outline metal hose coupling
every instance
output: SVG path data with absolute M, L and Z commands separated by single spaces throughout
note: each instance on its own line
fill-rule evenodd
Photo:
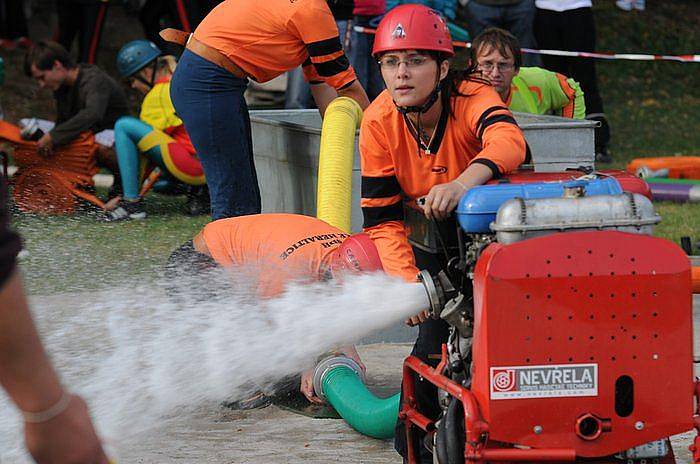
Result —
M 324 358 L 318 363 L 314 369 L 313 382 L 314 391 L 317 396 L 325 401 L 327 399 L 323 390 L 323 386 L 326 375 L 336 368 L 341 367 L 347 368 L 353 371 L 360 379 L 364 384 L 366 379 L 364 372 L 356 361 L 344 355 L 333 354 Z
M 427 294 L 429 302 L 431 316 L 436 319 L 439 319 L 446 303 L 457 295 L 457 291 L 452 284 L 446 274 L 442 270 L 437 276 L 433 276 L 426 270 L 421 270 L 418 275 L 418 279 L 423 285 Z

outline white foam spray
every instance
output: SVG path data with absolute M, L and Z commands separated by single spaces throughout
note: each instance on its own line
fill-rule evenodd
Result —
M 310 368 L 318 355 L 339 345 L 352 343 L 373 332 L 398 322 L 428 307 L 423 287 L 376 274 L 349 277 L 341 283 L 292 284 L 280 297 L 262 301 L 254 298 L 247 282 L 240 282 L 224 295 L 202 301 L 172 302 L 159 287 L 149 286 L 117 289 L 95 294 L 69 295 L 32 300 L 44 341 L 66 384 L 87 399 L 100 433 L 116 446 L 148 439 L 149 431 L 158 430 L 170 417 L 186 415 L 202 405 L 240 398 L 252 388 Z M 10 404 L 5 399 L 0 404 L 0 462 L 24 462 L 18 416 Z M 229 277 L 210 274 L 206 280 L 226 279 L 230 285 Z

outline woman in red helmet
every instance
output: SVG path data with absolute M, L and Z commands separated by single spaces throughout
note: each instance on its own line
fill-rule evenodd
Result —
M 171 282 L 182 282 L 186 274 L 194 274 L 197 281 L 201 281 L 201 272 L 208 268 L 221 266 L 226 267 L 236 266 L 238 271 L 250 272 L 258 284 L 258 297 L 270 298 L 280 294 L 290 281 L 316 281 L 339 277 L 345 272 L 374 272 L 382 270 L 382 264 L 376 248 L 369 237 L 363 233 L 350 235 L 317 218 L 296 214 L 268 213 L 215 220 L 208 224 L 192 239 L 171 254 L 166 273 Z M 311 370 L 301 376 L 301 391 L 312 403 L 323 403 L 314 393 Z M 239 407 L 245 404 L 249 407 L 259 406 L 266 399 L 262 393 L 258 393 L 247 400 L 239 403 Z M 337 349 L 362 365 L 358 353 L 353 346 L 345 346 Z M 185 278 L 185 285 L 192 282 Z
M 511 113 L 488 82 L 476 77 L 474 68 L 460 71 L 450 70 L 450 59 L 455 54 L 446 24 L 437 12 L 425 6 L 406 4 L 393 9 L 383 18 L 376 32 L 373 53 L 379 64 L 386 89 L 366 110 L 361 124 L 360 143 L 364 229 L 376 245 L 386 272 L 414 281 L 419 268 L 436 272 L 446 267 L 437 256 L 410 247 L 404 225 L 403 202 L 423 199 L 425 217 L 439 222 L 448 219 L 467 189 L 515 170 L 526 158 L 526 142 Z M 419 324 L 419 334 L 412 353 L 433 366 L 438 363 L 441 344 L 447 340 L 448 326 L 444 321 L 428 319 L 426 312 L 408 319 L 409 326 Z M 417 401 L 427 416 L 436 419 L 440 412 L 435 387 L 420 381 L 416 387 Z M 398 452 L 405 456 L 405 433 L 399 424 L 395 444 Z M 433 459 L 426 453 L 420 458 L 431 463 Z M 415 449 L 425 450 L 422 445 L 416 444 Z

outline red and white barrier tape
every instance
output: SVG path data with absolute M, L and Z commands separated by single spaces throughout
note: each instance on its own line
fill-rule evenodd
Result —
M 570 51 L 556 50 L 521 48 L 523 53 L 558 56 L 579 57 L 613 60 L 652 61 L 671 61 L 688 63 L 693 62 L 700 62 L 700 55 L 696 54 L 682 55 L 664 55 L 642 54 L 617 53 L 603 52 L 592 52 Z M 354 30 L 358 32 L 371 34 L 375 34 L 375 29 L 368 28 L 360 26 L 354 26 Z M 468 42 L 454 41 L 453 43 L 454 47 L 470 48 L 472 44 Z

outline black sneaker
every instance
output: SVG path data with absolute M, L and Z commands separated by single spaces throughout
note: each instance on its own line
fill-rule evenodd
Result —
M 142 201 L 140 200 L 133 202 L 121 200 L 115 209 L 106 213 L 105 221 L 110 222 L 114 222 L 128 220 L 141 220 L 146 218 L 146 213 L 142 207 Z
M 211 209 L 210 206 L 210 200 L 208 188 L 205 185 L 200 187 L 190 187 L 190 188 L 187 194 L 187 201 L 185 207 L 185 213 L 189 216 L 193 216 L 206 215 L 210 214 Z

